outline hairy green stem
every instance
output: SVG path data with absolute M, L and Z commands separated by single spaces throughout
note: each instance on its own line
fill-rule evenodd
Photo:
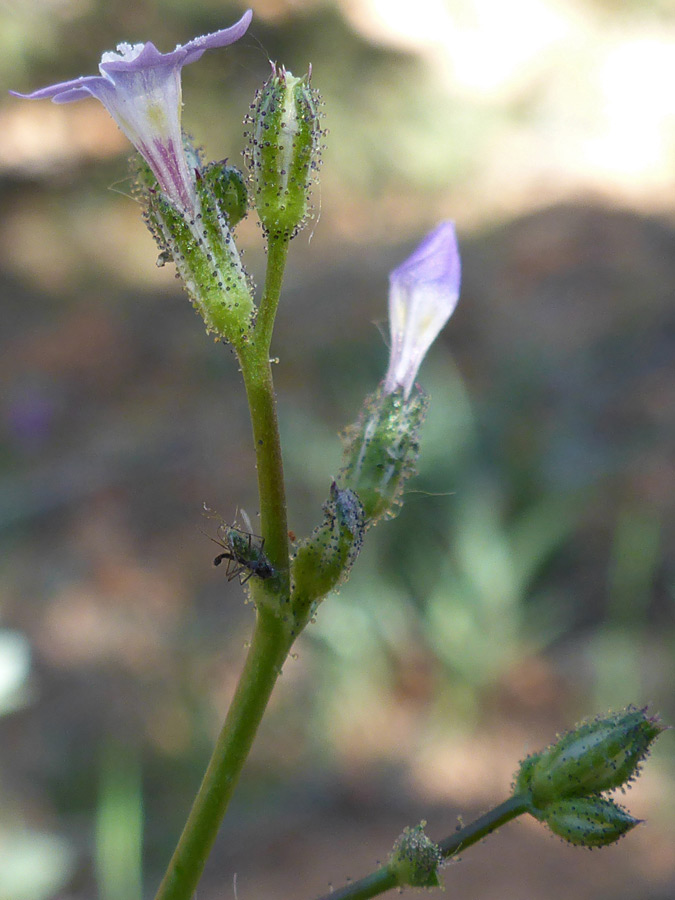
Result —
M 269 356 L 271 339 L 288 247 L 288 242 L 269 241 L 267 279 L 256 326 L 248 341 L 236 346 L 249 404 L 256 456 L 262 536 L 265 540 L 265 554 L 279 575 L 270 581 L 253 578 L 251 589 L 257 616 L 252 642 L 229 711 L 178 844 L 156 896 L 156 900 L 191 900 L 242 769 L 249 753 L 276 681 L 296 635 L 292 625 L 281 616 L 282 603 L 289 597 L 289 553 L 283 467 L 276 411 L 276 402 Z
M 253 334 L 249 341 L 237 349 L 247 394 L 253 431 L 260 504 L 261 534 L 265 541 L 265 553 L 272 565 L 280 572 L 282 584 L 274 587 L 282 593 L 288 594 L 288 566 L 289 550 L 285 493 L 282 458 L 276 409 L 276 402 L 270 360 L 270 349 L 273 326 L 280 295 L 284 269 L 288 251 L 288 241 L 270 240 L 268 246 L 266 283 Z
M 484 838 L 502 825 L 527 811 L 528 805 L 526 800 L 518 796 L 513 796 L 438 844 L 444 859 L 448 859 Z M 369 900 L 399 885 L 396 874 L 386 865 L 374 872 L 318 899 L 321 900 Z
M 289 246 L 288 238 L 269 236 L 267 250 L 267 264 L 265 288 L 256 319 L 254 331 L 256 343 L 265 348 L 265 352 L 269 353 L 274 323 L 281 291 L 282 282 Z
M 259 494 L 261 534 L 265 541 L 265 553 L 271 564 L 281 574 L 287 594 L 289 553 L 286 505 L 281 446 L 279 437 L 275 398 L 271 368 L 268 353 L 260 353 L 261 349 L 257 342 L 252 342 L 240 351 L 239 355 L 250 411 L 255 451 Z
M 324 896 L 319 900 L 356 900 L 367 900 L 398 886 L 397 875 L 391 871 L 388 866 L 384 866 L 374 872 L 357 881 L 349 883 L 343 887 Z
M 292 640 L 281 620 L 269 612 L 258 611 L 254 634 L 243 670 L 228 713 L 181 837 L 156 896 L 156 900 L 188 900 L 192 898 L 227 807 L 252 744 L 272 691 L 288 653 Z
M 529 801 L 518 795 L 514 795 L 477 819 L 472 823 L 462 828 L 455 833 L 438 844 L 444 859 L 448 859 L 484 838 L 503 825 L 529 810 Z

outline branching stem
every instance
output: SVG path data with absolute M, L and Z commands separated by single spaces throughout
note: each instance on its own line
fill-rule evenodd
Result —
M 479 841 L 510 820 L 527 811 L 527 801 L 518 796 L 513 796 L 438 844 L 444 859 L 448 859 Z M 320 898 L 318 900 L 368 900 L 398 886 L 396 874 L 386 865 L 366 876 Z
M 265 540 L 265 552 L 272 565 L 282 574 L 282 593 L 288 593 L 288 568 L 289 548 L 283 467 L 276 408 L 276 403 L 270 359 L 270 350 L 273 326 L 280 295 L 283 276 L 288 250 L 288 241 L 270 240 L 268 246 L 266 284 L 251 339 L 239 348 L 238 354 L 248 399 L 256 457 L 260 507 L 261 533 Z
M 265 540 L 265 554 L 279 575 L 271 580 L 252 579 L 251 591 L 256 607 L 256 623 L 250 648 L 226 719 L 182 834 L 156 896 L 156 900 L 191 900 L 276 682 L 296 635 L 292 625 L 280 612 L 289 595 L 289 553 L 284 479 L 273 382 L 269 357 L 272 332 L 288 249 L 287 241 L 269 241 L 267 279 L 256 325 L 247 341 L 238 345 L 237 350 L 249 404 L 256 457 L 262 535 Z

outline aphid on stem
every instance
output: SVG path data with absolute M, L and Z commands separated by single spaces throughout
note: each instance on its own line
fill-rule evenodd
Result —
M 205 512 L 209 517 L 221 518 L 221 522 L 217 529 L 217 538 L 206 535 L 223 550 L 213 561 L 214 566 L 218 566 L 224 561 L 228 562 L 224 571 L 229 582 L 238 576 L 241 585 L 245 584 L 253 575 L 263 580 L 274 577 L 276 571 L 264 553 L 264 538 L 251 532 L 251 521 L 245 511 L 240 511 L 246 530 L 241 529 L 234 525 L 229 525 L 218 515 L 204 505 Z

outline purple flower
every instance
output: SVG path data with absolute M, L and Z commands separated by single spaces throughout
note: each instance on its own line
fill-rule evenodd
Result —
M 405 398 L 409 396 L 420 365 L 428 349 L 456 307 L 459 295 L 461 275 L 461 264 L 453 222 L 447 221 L 437 226 L 422 242 L 409 258 L 390 273 L 389 311 L 391 342 L 389 366 L 384 382 L 384 393 L 392 393 L 402 387 Z
M 229 45 L 243 36 L 251 21 L 253 11 L 249 10 L 230 28 L 197 38 L 169 53 L 160 53 L 152 42 L 130 45 L 125 43 L 118 45 L 117 50 L 104 53 L 99 64 L 100 76 L 86 76 L 53 85 L 28 94 L 10 93 L 28 99 L 50 98 L 56 103 L 66 103 L 93 96 L 105 106 L 120 128 L 146 160 L 164 193 L 176 207 L 193 217 L 197 210 L 194 173 L 190 169 L 184 152 L 181 125 L 181 68 L 199 59 L 206 50 Z

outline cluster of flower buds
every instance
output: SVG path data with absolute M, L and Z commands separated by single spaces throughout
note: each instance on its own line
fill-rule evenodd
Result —
M 171 53 L 160 53 L 152 43 L 119 45 L 116 51 L 104 52 L 99 67 L 100 75 L 81 77 L 20 96 L 66 103 L 93 96 L 103 104 L 138 151 L 142 160 L 138 167 L 137 193 L 145 208 L 145 218 L 159 246 L 158 266 L 173 261 L 192 301 L 204 319 L 208 330 L 238 346 L 248 338 L 255 312 L 252 291 L 231 232 L 248 210 L 247 188 L 242 173 L 222 162 L 204 166 L 181 130 L 181 73 L 184 66 L 199 59 L 205 51 L 231 44 L 244 35 L 253 15 L 249 9 L 235 25 L 177 46 Z M 290 240 L 306 221 L 310 189 L 319 163 L 319 96 L 310 86 L 310 74 L 298 79 L 281 67 L 274 67 L 273 75 L 259 91 L 248 119 L 252 124 L 248 157 L 254 189 L 253 199 L 268 239 Z
M 428 349 L 456 307 L 460 288 L 461 266 L 453 222 L 443 222 L 432 231 L 404 263 L 391 272 L 389 297 L 390 351 L 389 367 L 384 380 L 376 392 L 367 398 L 358 421 L 343 431 L 344 454 L 339 483 L 356 492 L 363 504 L 367 520 L 370 525 L 382 517 L 393 517 L 398 510 L 405 481 L 413 474 L 419 449 L 419 435 L 427 407 L 426 395 L 415 380 L 420 365 Z
M 319 124 L 319 95 L 310 85 L 311 71 L 303 77 L 296 77 L 282 67 L 274 65 L 272 75 L 257 94 L 246 121 L 251 125 L 247 158 L 255 189 L 255 204 L 258 215 L 268 239 L 288 241 L 296 235 L 306 221 L 311 188 L 319 163 L 319 143 L 322 133 Z
M 144 202 L 146 220 L 160 248 L 158 266 L 172 260 L 208 330 L 240 347 L 249 339 L 256 310 L 249 281 L 234 243 L 233 230 L 248 210 L 249 198 L 243 174 L 225 162 L 205 164 L 181 128 L 181 74 L 184 66 L 197 60 L 208 50 L 229 45 L 245 34 L 253 15 L 249 9 L 233 26 L 177 46 L 171 53 L 160 53 L 152 43 L 119 45 L 116 52 L 103 53 L 98 74 L 56 84 L 25 96 L 65 103 L 93 96 L 104 105 L 141 155 L 137 167 L 137 196 Z M 360 548 L 364 527 L 397 511 L 404 482 L 413 473 L 427 401 L 423 390 L 413 382 L 423 357 L 455 307 L 459 292 L 460 264 L 453 224 L 445 221 L 428 236 L 409 259 L 391 273 L 389 305 L 391 336 L 390 364 L 382 385 L 368 398 L 357 423 L 344 432 L 344 466 L 326 504 L 323 524 L 299 547 L 293 561 L 294 598 L 298 608 L 308 609 L 347 575 Z M 318 93 L 310 86 L 310 73 L 299 78 L 277 65 L 251 107 L 248 158 L 252 187 L 252 198 L 268 241 L 289 241 L 306 222 L 311 188 L 318 167 L 321 135 Z
M 100 75 L 83 77 L 50 86 L 25 96 L 31 99 L 51 98 L 55 103 L 67 103 L 93 96 L 103 104 L 144 160 L 140 173 L 140 186 L 148 209 L 147 219 L 160 246 L 160 264 L 172 258 L 193 302 L 203 316 L 208 330 L 235 343 L 245 339 L 254 310 L 249 284 L 232 237 L 232 207 L 228 203 L 229 192 L 209 168 L 203 173 L 197 155 L 185 140 L 181 128 L 181 73 L 184 66 L 200 59 L 205 51 L 233 44 L 246 33 L 253 14 L 249 9 L 234 26 L 195 39 L 169 53 L 160 53 L 153 43 L 119 45 L 116 52 L 104 52 L 99 67 Z M 225 180 L 230 184 L 233 179 L 230 173 Z
M 592 848 L 611 844 L 638 824 L 640 820 L 633 818 L 627 811 L 612 800 L 601 795 L 605 792 L 623 787 L 635 779 L 651 744 L 664 728 L 657 718 L 647 716 L 645 709 L 628 708 L 624 711 L 582 723 L 545 750 L 524 759 L 516 779 L 514 793 L 528 801 L 528 812 L 544 823 L 556 834 L 573 844 Z

